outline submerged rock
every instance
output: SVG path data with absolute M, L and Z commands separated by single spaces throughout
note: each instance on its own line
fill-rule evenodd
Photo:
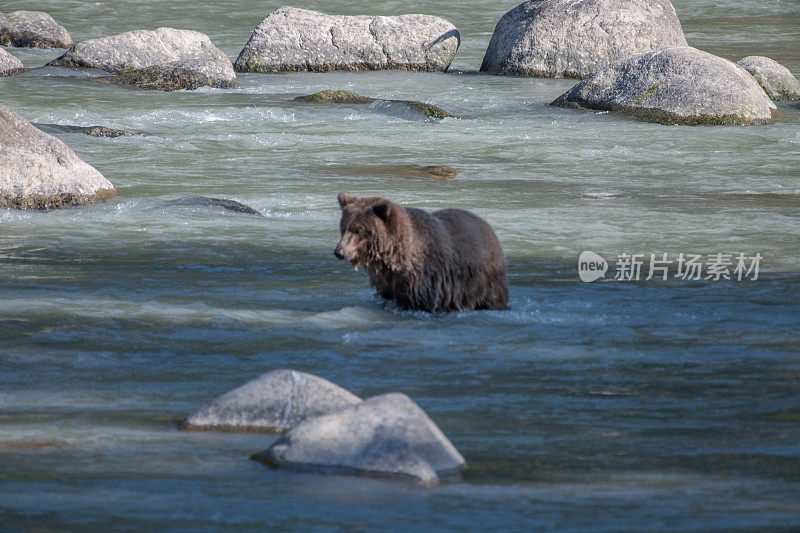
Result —
M 126 131 L 113 129 L 102 126 L 89 126 L 89 127 L 69 125 L 33 123 L 34 126 L 44 131 L 52 130 L 53 131 L 67 133 L 78 133 L 96 137 L 107 137 L 114 138 L 124 136 L 132 136 L 133 134 Z
M 792 100 L 800 100 L 800 83 L 787 68 L 775 61 L 766 57 L 760 56 L 750 56 L 744 58 L 737 62 L 737 64 L 747 70 L 756 80 L 773 101 Z
M 21 61 L 0 47 L 0 77 L 9 76 L 23 72 L 27 70 Z
M 406 165 L 338 165 L 334 167 L 328 167 L 327 170 L 332 171 L 339 175 L 343 175 L 386 176 L 391 176 L 421 178 L 429 178 L 441 180 L 449 180 L 455 178 L 461 171 L 452 167 L 441 165 L 420 165 L 408 164 Z
M 98 171 L 80 159 L 66 144 L 36 128 L 10 109 L 0 104 L 0 207 L 40 210 L 95 203 L 107 200 L 117 194 L 112 184 Z
M 263 216 L 260 212 L 244 204 L 233 200 L 221 199 L 198 196 L 181 198 L 172 202 L 173 205 L 186 206 L 198 206 L 220 208 L 239 213 L 259 216 Z
M 0 45 L 19 47 L 42 47 L 69 48 L 73 46 L 72 38 L 65 28 L 61 26 L 47 13 L 35 11 L 17 11 L 8 13 L 0 13 Z
M 356 71 L 390 69 L 429 71 L 447 71 L 460 44 L 460 36 L 456 27 L 442 18 L 427 15 L 377 16 L 338 16 L 292 7 L 281 7 L 267 16 L 255 29 L 250 39 L 235 62 L 236 71 L 269 73 L 287 71 L 301 71 L 324 72 L 338 70 Z
M 640 52 L 687 43 L 674 8 L 668 0 L 532 0 L 522 4 L 505 14 L 497 24 L 482 64 L 481 71 L 497 75 L 578 78 L 586 78 L 612 62 Z
M 622 112 L 640 120 L 665 124 L 700 125 L 705 124 L 728 125 L 748 125 L 770 123 L 776 108 L 757 83 L 744 69 L 724 59 L 691 47 L 681 46 L 667 48 L 636 55 L 608 66 L 574 87 L 551 104 L 557 106 Z
M 77 44 L 65 54 L 51 62 L 47 66 L 59 66 L 95 68 L 114 74 L 116 82 L 148 89 L 168 90 L 195 89 L 202 86 L 225 88 L 235 86 L 238 82 L 230 60 L 222 51 L 215 47 L 206 35 L 195 31 L 166 28 L 155 30 L 137 30 L 113 36 L 85 41 Z
M 427 118 L 438 119 L 442 119 L 455 116 L 434 105 L 416 101 L 389 99 L 381 99 L 362 96 L 348 91 L 340 90 L 326 90 L 310 95 L 297 97 L 294 101 L 309 103 L 365 104 L 371 105 L 377 109 L 391 115 L 397 115 L 392 108 L 392 105 L 401 105 L 403 110 L 409 110 L 420 114 Z
M 253 457 L 274 467 L 326 473 L 337 473 L 417 480 L 427 483 L 433 483 L 457 473 L 465 464 L 464 458 L 423 410 L 404 394 L 392 393 L 374 397 L 340 411 L 307 420 L 276 441 L 267 451 Z
M 361 402 L 359 398 L 342 388 L 328 381 L 313 375 L 293 370 L 278 370 L 269 373 L 215 399 L 188 417 L 182 425 L 182 429 L 199 430 L 285 432 L 295 427 L 306 419 L 338 411 Z

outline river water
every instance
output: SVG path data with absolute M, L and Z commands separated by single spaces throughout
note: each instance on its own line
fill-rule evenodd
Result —
M 48 68 L 0 80 L 0 100 L 33 122 L 119 127 L 142 135 L 104 140 L 67 132 L 56 135 L 115 184 L 121 197 L 100 206 L 43 213 L 0 210 L 0 530 L 29 531 L 344 529 L 656 530 L 776 529 L 800 526 L 800 108 L 780 103 L 780 121 L 765 127 L 669 127 L 547 106 L 574 82 L 485 76 L 476 72 L 496 22 L 516 1 L 347 2 L 309 1 L 301 7 L 342 14 L 430 13 L 447 17 L 460 28 L 463 42 L 450 74 L 402 72 L 242 75 L 236 89 L 165 93 L 103 85 L 76 71 Z M 273 471 L 247 458 L 270 445 L 272 436 L 178 432 L 173 424 L 202 403 L 278 367 L 316 373 L 364 397 L 391 391 L 404 391 L 429 413 L 469 462 L 462 481 L 431 489 L 400 483 Z M 511 286 L 510 310 L 436 316 L 401 311 L 371 294 L 365 275 L 336 260 L 339 191 L 384 196 L 420 208 L 463 207 L 492 223 L 506 252 Z M 242 0 L 105 2 L 42 0 L 32 8 L 48 11 L 80 40 L 141 28 L 168 26 L 203 31 L 234 60 L 257 23 L 280 3 Z M 795 0 L 675 0 L 689 44 L 735 60 L 746 55 L 768 55 L 800 74 L 800 4 Z M 619 254 L 700 254 L 761 255 L 759 275 L 728 281 L 646 280 L 581 283 L 577 256 L 588 249 L 614 262 Z M 368 96 L 428 101 L 464 118 L 432 123 L 366 106 L 317 106 L 292 102 L 293 97 L 325 89 L 348 89 Z M 199 195 L 238 200 L 266 214 L 263 219 L 211 208 L 171 205 L 170 200 Z M 449 182 L 409 175 L 409 165 L 450 165 L 462 172 Z M 60 52 L 10 49 L 30 67 L 40 66 Z M 3 1 L 2 11 L 31 8 L 27 1 Z

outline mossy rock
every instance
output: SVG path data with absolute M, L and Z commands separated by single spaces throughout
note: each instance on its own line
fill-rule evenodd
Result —
M 296 97 L 294 101 L 309 103 L 327 103 L 350 104 L 364 104 L 368 105 L 374 103 L 377 99 L 362 96 L 352 92 L 344 90 L 325 90 L 311 95 Z
M 375 176 L 383 176 L 407 178 L 420 178 L 442 180 L 447 180 L 454 179 L 460 172 L 459 170 L 449 166 L 441 165 L 425 165 L 401 164 L 399 165 L 338 165 L 334 167 L 329 167 L 325 170 L 331 171 L 338 175 L 352 175 L 372 177 Z
M 576 109 L 587 109 L 618 112 L 639 120 L 668 125 L 757 125 L 771 123 L 777 115 L 777 108 L 747 71 L 724 59 L 688 46 L 676 46 L 635 55 L 607 66 L 559 97 L 551 105 Z
M 349 91 L 341 90 L 325 90 L 311 95 L 296 97 L 294 101 L 309 103 L 326 103 L 360 105 L 358 104 L 370 105 L 382 101 L 393 103 L 403 104 L 427 117 L 438 119 L 442 119 L 451 117 L 456 118 L 455 116 L 434 105 L 418 101 L 374 98 L 363 96 Z
M 132 136 L 133 134 L 129 132 L 110 128 L 102 126 L 91 126 L 87 127 L 81 126 L 54 124 L 42 124 L 34 123 L 33 125 L 44 131 L 53 130 L 65 133 L 78 133 L 95 137 L 102 137 L 115 138 L 125 136 Z
M 8 208 L 24 210 L 46 211 L 48 210 L 96 204 L 105 202 L 119 195 L 114 189 L 103 189 L 94 194 L 89 195 L 70 193 L 65 193 L 50 195 L 32 195 L 20 197 L 0 196 L 0 208 Z

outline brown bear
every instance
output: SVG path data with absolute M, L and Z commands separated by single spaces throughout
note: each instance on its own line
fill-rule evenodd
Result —
M 357 198 L 340 192 L 338 199 L 342 212 L 340 227 L 342 237 L 334 252 L 337 258 L 351 262 L 355 268 L 363 264 L 372 284 L 383 298 L 394 300 L 401 308 L 434 312 L 445 312 L 489 309 L 494 310 L 506 309 L 509 297 L 509 286 L 506 275 L 506 264 L 499 241 L 490 226 L 476 215 L 462 209 L 447 209 L 429 213 L 419 209 L 403 207 L 384 198 L 374 197 Z

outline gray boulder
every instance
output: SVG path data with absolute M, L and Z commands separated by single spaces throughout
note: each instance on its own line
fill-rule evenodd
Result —
M 194 89 L 203 86 L 226 88 L 236 85 L 238 81 L 229 58 L 210 41 L 209 37 L 196 31 L 167 28 L 159 28 L 155 30 L 137 30 L 103 38 L 85 41 L 77 44 L 65 54 L 50 62 L 47 66 L 63 66 L 101 69 L 116 75 L 117 82 L 149 89 L 167 90 Z
M 290 430 L 308 418 L 326 414 L 346 408 L 361 402 L 359 398 L 342 388 L 324 379 L 302 372 L 290 370 L 277 370 L 264 375 L 211 401 L 189 416 L 182 424 L 182 429 L 197 430 L 284 432 Z
M 748 125 L 769 123 L 777 109 L 754 79 L 744 69 L 729 61 L 691 47 L 682 46 L 662 49 L 632 56 L 608 66 L 569 90 L 551 104 L 557 106 L 622 112 L 640 120 L 665 124 L 699 125 L 704 124 L 731 125 Z
M 407 396 L 398 392 L 370 398 L 361 403 L 334 413 L 307 420 L 275 442 L 267 451 L 253 457 L 274 467 L 299 470 L 418 480 L 429 484 L 457 473 L 465 464 L 464 459 L 443 433 L 420 408 Z
M 505 14 L 496 26 L 480 70 L 497 75 L 567 78 L 586 78 L 612 62 L 640 52 L 687 43 L 674 8 L 668 0 L 532 0 L 522 4 Z
M 8 76 L 20 73 L 26 70 L 22 62 L 18 59 L 0 47 L 0 77 Z
M 800 83 L 787 68 L 775 61 L 766 57 L 760 56 L 748 56 L 736 63 L 747 70 L 756 80 L 760 84 L 767 94 L 773 101 L 792 100 L 800 100 Z
M 16 11 L 8 13 L 0 13 L 0 45 L 19 47 L 42 47 L 69 48 L 73 46 L 72 38 L 66 29 L 61 26 L 47 13 L 35 11 Z
M 0 207 L 41 210 L 69 206 L 96 203 L 117 195 L 113 185 L 95 169 L 83 161 L 63 142 L 39 130 L 9 108 L 0 105 Z
M 337 16 L 291 7 L 282 7 L 273 12 L 258 25 L 234 64 L 238 72 L 258 72 L 305 71 L 324 72 L 336 70 L 354 71 L 392 69 L 428 71 L 447 71 L 460 44 L 460 36 L 456 27 L 444 19 L 428 15 L 376 16 Z

